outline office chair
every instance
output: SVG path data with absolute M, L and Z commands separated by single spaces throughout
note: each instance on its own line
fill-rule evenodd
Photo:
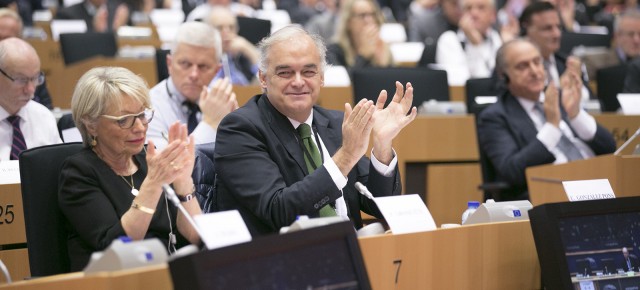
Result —
M 496 96 L 496 98 L 501 94 L 502 90 L 498 87 L 496 79 L 492 78 L 480 78 L 478 79 L 468 79 L 465 85 L 466 97 L 466 104 L 468 113 L 477 115 L 485 108 L 491 104 L 487 103 L 480 104 L 476 102 L 476 96 Z
M 168 66 L 166 59 L 167 55 L 171 54 L 170 53 L 170 50 L 164 49 L 158 49 L 157 48 L 155 57 L 156 59 L 157 72 L 158 82 L 159 82 L 169 77 Z
M 213 212 L 215 199 L 215 183 L 216 179 L 213 153 L 214 151 L 214 143 L 196 144 L 196 152 L 194 169 L 192 175 L 193 180 L 196 188 L 196 196 L 204 213 Z
M 57 125 L 59 133 L 60 138 L 64 141 L 63 135 L 62 132 L 66 129 L 72 128 L 76 127 L 71 113 L 66 113 L 68 114 L 65 114 L 58 120 Z
M 87 32 L 85 33 L 65 33 L 60 35 L 60 45 L 65 65 L 67 65 L 87 59 L 96 56 L 100 56 L 114 57 L 117 52 L 117 47 L 115 35 L 113 32 L 106 32 L 102 33 L 92 32 Z
M 478 187 L 478 189 L 482 190 L 484 194 L 484 200 L 491 199 L 495 201 L 501 201 L 502 197 L 501 195 L 503 191 L 509 189 L 509 185 L 505 182 L 501 182 L 496 180 L 496 172 L 491 162 L 481 148 L 479 148 L 479 152 L 480 158 L 479 162 L 481 167 L 482 183 Z
M 67 247 L 67 230 L 65 224 L 65 219 L 58 206 L 58 181 L 63 161 L 68 157 L 80 151 L 84 146 L 80 143 L 68 143 L 45 146 L 29 149 L 22 152 L 19 159 L 21 182 L 21 186 L 29 260 L 30 272 L 33 277 L 46 276 L 70 272 L 70 264 Z
M 257 45 L 263 38 L 268 36 L 271 32 L 271 21 L 262 19 L 237 16 L 238 29 L 238 35 L 242 36 L 255 45 Z
M 429 64 L 436 63 L 436 58 L 437 42 L 433 41 L 430 43 L 425 43 L 424 49 L 421 57 L 417 65 L 417 67 L 427 67 L 428 65 Z
M 448 82 L 446 71 L 423 68 L 366 68 L 353 70 L 352 79 L 354 95 L 354 104 L 364 98 L 376 101 L 381 90 L 386 89 L 388 98 L 386 104 L 389 104 L 395 93 L 395 80 L 400 82 L 404 85 L 410 81 L 414 89 L 414 93 L 413 106 L 419 107 L 424 102 L 433 99 L 440 101 L 450 101 Z
M 580 46 L 581 45 L 587 47 L 611 47 L 611 35 L 607 34 L 591 34 L 583 33 L 567 32 L 563 32 L 561 37 L 560 52 L 561 52 L 567 55 L 570 55 L 574 47 Z
M 617 95 L 623 91 L 625 78 L 627 71 L 627 65 L 623 64 L 621 65 L 600 69 L 596 71 L 597 89 L 597 95 L 601 105 L 601 110 L 604 112 L 616 112 L 620 107 L 619 101 L 617 99 Z

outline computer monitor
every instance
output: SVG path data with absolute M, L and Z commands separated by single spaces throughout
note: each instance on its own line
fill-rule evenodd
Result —
M 248 243 L 202 252 L 174 260 L 169 263 L 170 270 L 175 289 L 371 289 L 355 232 L 351 222 L 342 222 L 280 235 L 259 237 Z
M 595 289 L 607 289 L 612 286 L 622 290 L 630 284 L 640 285 L 640 273 L 624 271 L 623 247 L 633 259 L 640 254 L 640 197 L 626 197 L 624 198 L 543 204 L 530 210 L 529 217 L 541 267 L 543 288 L 552 289 L 574 289 L 576 285 L 591 286 Z

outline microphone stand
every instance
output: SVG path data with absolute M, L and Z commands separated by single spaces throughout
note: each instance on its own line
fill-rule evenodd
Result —
M 614 152 L 614 155 L 619 155 L 622 151 L 623 150 L 639 135 L 640 135 L 640 128 L 638 128 L 638 130 L 618 149 Z
M 201 231 L 197 225 L 194 220 L 185 208 L 181 203 L 177 195 L 173 189 L 172 187 L 167 184 L 161 185 L 164 190 L 165 194 L 167 197 L 174 205 L 176 207 L 181 211 L 189 223 L 194 229 L 200 238 L 203 243 L 204 243 L 203 235 Z

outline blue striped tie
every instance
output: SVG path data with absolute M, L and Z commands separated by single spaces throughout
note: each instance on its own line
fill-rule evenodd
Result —
M 23 151 L 27 149 L 26 143 L 23 135 L 20 128 L 20 117 L 15 115 L 7 117 L 7 121 L 12 125 L 13 131 L 13 138 L 11 150 L 10 155 L 10 160 L 18 160 L 19 154 Z

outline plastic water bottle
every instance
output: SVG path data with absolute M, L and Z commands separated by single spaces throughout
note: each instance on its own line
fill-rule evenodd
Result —
M 476 201 L 468 201 L 468 205 L 467 209 L 463 212 L 462 217 L 462 224 L 465 224 L 466 221 L 469 216 L 475 212 L 480 205 L 480 202 Z

